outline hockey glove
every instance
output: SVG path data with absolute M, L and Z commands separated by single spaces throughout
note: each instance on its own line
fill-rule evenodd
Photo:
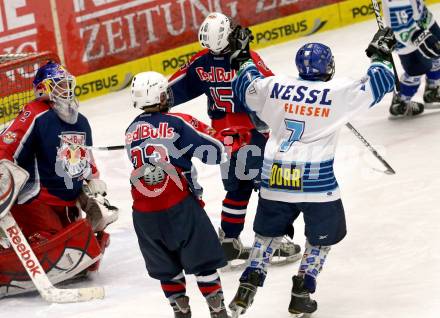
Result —
M 94 232 L 98 232 L 102 231 L 110 224 L 114 222 L 118 219 L 119 213 L 119 209 L 116 207 L 111 205 L 108 200 L 104 198 L 101 194 L 92 194 L 90 190 L 88 185 L 83 185 L 83 188 L 78 198 L 78 203 L 80 207 L 86 214 L 86 218 L 92 226 Z
M 384 60 L 391 61 L 391 56 L 392 52 L 395 47 L 397 42 L 393 33 L 392 29 L 388 27 L 378 30 L 366 50 L 366 55 L 371 58 L 373 57 L 377 57 Z
M 420 20 L 418 21 L 417 22 L 418 26 L 424 30 L 428 30 L 432 25 L 433 23 L 433 16 L 429 9 L 425 6 L 424 7 L 423 12 Z
M 440 57 L 440 43 L 438 39 L 428 30 L 416 30 L 413 34 L 411 40 L 414 46 L 416 46 L 422 55 L 429 59 L 436 59 Z
M 107 192 L 107 186 L 105 182 L 103 180 L 99 179 L 90 179 L 92 180 L 88 181 L 88 188 L 91 194 L 94 195 L 99 194 L 103 196 L 106 196 Z
M 215 138 L 221 141 L 226 147 L 226 152 L 230 155 L 238 151 L 242 147 L 247 144 L 249 144 L 251 138 L 251 134 L 248 128 L 243 126 L 236 126 L 232 127 L 226 128 L 216 133 Z
M 228 38 L 229 45 L 232 53 L 230 58 L 231 68 L 237 70 L 238 70 L 243 63 L 251 58 L 249 44 L 254 38 L 250 29 L 246 28 L 242 28 L 241 26 L 237 26 L 231 33 Z

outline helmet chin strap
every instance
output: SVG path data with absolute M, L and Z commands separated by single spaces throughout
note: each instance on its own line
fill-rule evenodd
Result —
M 157 105 L 147 106 L 143 107 L 142 110 L 146 113 L 166 112 L 168 112 L 169 108 L 169 105 L 167 104 L 155 104 Z
M 58 98 L 53 101 L 53 105 L 52 107 L 60 119 L 69 124 L 74 124 L 77 122 L 78 116 L 78 107 L 79 107 L 77 99 L 69 100 Z

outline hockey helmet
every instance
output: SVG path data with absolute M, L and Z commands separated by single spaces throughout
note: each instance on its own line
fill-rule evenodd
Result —
M 141 109 L 147 112 L 167 111 L 168 107 L 168 80 L 161 74 L 153 71 L 137 73 L 132 80 L 131 93 L 133 103 L 133 107 Z
M 34 93 L 37 98 L 46 98 L 54 102 L 61 101 L 66 101 L 70 102 L 74 100 L 75 96 L 74 91 L 76 84 L 75 77 L 68 72 L 62 65 L 49 61 L 48 63 L 39 68 L 33 81 Z
M 199 42 L 202 47 L 207 48 L 212 52 L 216 54 L 220 54 L 226 50 L 229 44 L 228 41 L 228 37 L 232 31 L 231 20 L 225 15 L 221 13 L 215 12 L 209 14 L 202 23 L 199 30 Z
M 307 43 L 298 50 L 295 61 L 299 72 L 299 75 L 302 79 L 312 81 L 328 81 L 332 79 L 335 72 L 335 67 L 334 58 L 330 48 L 324 44 L 318 43 Z

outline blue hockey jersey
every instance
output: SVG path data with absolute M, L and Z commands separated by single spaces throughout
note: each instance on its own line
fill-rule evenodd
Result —
M 387 25 L 391 27 L 397 39 L 397 43 L 396 52 L 400 55 L 410 54 L 418 49 L 417 45 L 414 44 L 411 39 L 415 31 L 422 29 L 429 30 L 435 22 L 431 12 L 427 8 L 423 0 L 386 0 L 382 1 L 384 17 Z
M 87 119 L 80 113 L 76 124 L 68 124 L 59 118 L 48 102 L 41 100 L 36 100 L 27 104 L 15 120 L 0 136 L 0 158 L 5 158 L 15 162 L 29 173 L 30 177 L 18 197 L 18 203 L 22 204 L 37 198 L 49 205 L 68 206 L 73 206 L 81 190 L 83 181 L 98 173 L 90 150 L 81 146 L 92 146 L 92 140 L 91 129 Z
M 207 48 L 193 56 L 190 61 L 174 74 L 169 80 L 172 99 L 172 105 L 175 106 L 186 102 L 203 94 L 207 95 L 207 106 L 208 114 L 212 120 L 212 124 L 213 128 L 219 131 L 225 128 L 235 126 L 243 126 L 253 129 L 257 123 L 253 122 L 249 117 L 249 111 L 234 94 L 232 90 L 231 83 L 236 73 L 231 67 L 229 59 L 230 53 L 218 55 L 212 54 Z M 261 73 L 266 77 L 274 75 L 264 63 L 259 55 L 255 52 L 251 50 L 251 57 Z
M 135 118 L 126 131 L 125 141 L 127 153 L 134 167 L 130 180 L 132 186 L 133 210 L 140 212 L 149 212 L 165 210 L 179 203 L 192 192 L 197 196 L 201 190 L 197 183 L 195 169 L 191 161 L 194 156 L 207 164 L 218 164 L 226 160 L 223 144 L 212 136 L 213 130 L 208 126 L 189 115 L 174 113 L 143 113 Z

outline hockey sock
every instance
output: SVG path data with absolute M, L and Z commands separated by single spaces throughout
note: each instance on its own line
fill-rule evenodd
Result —
M 185 277 L 183 273 L 181 273 L 178 275 L 170 280 L 161 280 L 161 286 L 164 293 L 167 298 L 169 299 L 170 303 L 174 303 L 176 298 L 183 296 L 186 294 L 186 282 Z
M 227 192 L 225 199 L 223 200 L 223 204 L 221 218 L 221 227 L 225 233 L 225 238 L 238 238 L 244 227 L 247 206 L 253 189 L 246 189 L 248 190 L 231 191 Z
M 432 67 L 430 71 L 426 73 L 427 81 L 427 85 L 430 87 L 439 87 L 440 85 L 440 59 L 436 59 L 438 60 L 433 60 Z
M 213 295 L 218 294 L 223 295 L 223 294 L 220 277 L 217 271 L 215 270 L 211 270 L 213 271 L 202 272 L 196 275 L 197 283 L 200 291 L 205 298 L 207 298 Z
M 250 255 L 247 268 L 245 270 L 240 279 L 241 282 L 245 282 L 251 272 L 258 272 L 260 275 L 260 279 L 259 286 L 262 287 L 267 273 L 267 267 L 273 254 L 279 247 L 282 241 L 282 237 L 264 237 L 256 233 L 255 239 Z
M 416 93 L 421 83 L 421 76 L 411 76 L 409 75 L 405 72 L 402 76 L 400 82 L 400 94 L 399 96 L 402 100 L 407 101 L 411 100 L 411 99 Z
M 304 285 L 310 293 L 314 293 L 316 289 L 316 280 L 318 276 L 322 269 L 328 254 L 332 246 L 313 246 L 306 240 L 305 250 L 301 262 L 299 270 L 298 275 L 304 278 Z

